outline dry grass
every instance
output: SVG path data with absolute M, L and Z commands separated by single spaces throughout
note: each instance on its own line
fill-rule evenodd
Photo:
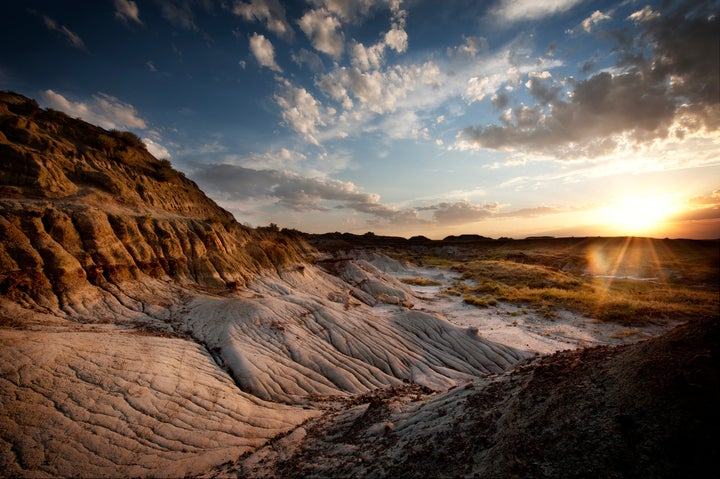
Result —
M 406 277 L 404 278 L 400 278 L 399 280 L 404 283 L 416 286 L 438 286 L 443 283 L 437 281 L 426 278 L 416 277 Z
M 443 292 L 447 294 L 462 294 L 466 303 L 486 307 L 492 305 L 492 300 L 505 301 L 528 306 L 551 320 L 557 316 L 557 310 L 564 309 L 604 321 L 610 321 L 625 324 L 640 324 L 657 320 L 688 320 L 703 316 L 716 316 L 720 306 L 720 301 L 717 291 L 710 287 L 705 288 L 659 281 L 640 281 L 617 279 L 601 279 L 578 276 L 546 266 L 517 263 L 505 260 L 475 260 L 455 267 L 462 272 L 463 280 L 473 280 L 475 287 L 458 282 Z

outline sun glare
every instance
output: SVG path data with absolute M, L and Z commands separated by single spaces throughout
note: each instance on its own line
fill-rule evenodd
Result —
M 663 196 L 655 196 L 651 197 L 625 197 L 603 209 L 605 223 L 613 227 L 623 234 L 631 234 L 650 233 L 661 225 L 663 221 L 677 211 L 677 206 L 671 197 Z

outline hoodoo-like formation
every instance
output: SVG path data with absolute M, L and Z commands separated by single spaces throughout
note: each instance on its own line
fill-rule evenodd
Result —
M 55 111 L 41 109 L 34 101 L 13 93 L 0 93 L 0 385 L 0 469 L 13 476 L 143 476 L 195 474 L 234 459 L 321 412 L 322 401 L 409 383 L 440 389 L 487 374 L 506 371 L 528 354 L 491 342 L 432 313 L 412 310 L 412 291 L 364 259 L 346 257 L 307 263 L 317 253 L 295 231 L 243 227 L 166 161 L 153 158 L 135 134 L 106 130 Z

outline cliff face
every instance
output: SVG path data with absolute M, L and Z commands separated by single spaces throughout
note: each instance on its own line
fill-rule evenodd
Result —
M 194 283 L 209 288 L 236 288 L 264 271 L 284 267 L 287 263 L 298 261 L 306 247 L 303 242 L 274 232 L 253 230 L 238 224 L 231 215 L 208 198 L 194 183 L 172 168 L 169 161 L 154 158 L 135 135 L 125 132 L 108 131 L 58 112 L 41 109 L 34 101 L 16 94 L 0 92 L 0 293 L 26 306 L 65 310 L 72 307 L 92 290 L 148 277 Z

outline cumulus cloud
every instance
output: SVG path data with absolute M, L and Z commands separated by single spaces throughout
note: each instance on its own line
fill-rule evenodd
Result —
M 518 21 L 531 20 L 538 20 L 542 18 L 567 11 L 582 1 L 580 0 L 502 0 L 492 11 L 494 16 L 502 21 L 510 23 Z
M 588 17 L 584 19 L 581 23 L 583 30 L 589 34 L 592 30 L 593 26 L 603 21 L 611 19 L 611 16 L 600 11 L 596 10 Z
M 386 45 L 390 48 L 394 50 L 399 53 L 406 51 L 408 46 L 408 36 L 403 27 L 395 23 L 390 30 L 385 34 L 384 40 Z
M 360 70 L 364 71 L 372 69 L 378 69 L 382 66 L 384 50 L 386 46 L 384 43 L 380 43 L 367 47 L 363 44 L 355 41 L 350 50 L 350 60 L 352 65 Z
M 275 55 L 272 43 L 263 35 L 255 33 L 250 38 L 249 42 L 250 50 L 253 55 L 261 66 L 265 67 L 277 72 L 281 72 L 282 70 L 275 60 Z
M 59 24 L 53 19 L 43 14 L 43 20 L 45 25 L 49 30 L 58 32 L 74 47 L 80 49 L 85 49 L 85 45 L 82 39 L 74 32 L 69 29 L 65 26 Z
M 242 17 L 247 21 L 251 21 L 256 20 L 264 24 L 268 30 L 285 39 L 292 39 L 294 32 L 286 17 L 286 13 L 285 9 L 278 0 L 252 0 L 248 3 L 238 1 L 234 4 L 232 9 L 233 13 Z
M 139 17 L 139 10 L 135 1 L 131 0 L 114 0 L 115 12 L 115 17 L 123 21 L 128 22 L 134 22 L 138 24 L 142 25 L 142 22 Z
M 346 22 L 354 22 L 367 15 L 371 8 L 377 3 L 376 0 L 355 0 L 351 1 L 345 0 L 311 0 L 311 3 L 318 7 L 324 8 L 339 18 Z
M 284 121 L 287 125 L 299 133 L 309 142 L 319 146 L 319 142 L 317 138 L 318 128 L 326 125 L 325 117 L 327 113 L 313 95 L 304 88 L 295 86 L 286 79 L 281 79 L 278 91 L 273 98 L 281 109 L 281 114 Z
M 532 76 L 526 84 L 542 112 L 535 123 L 524 121 L 518 110 L 508 117 L 506 111 L 501 118 L 501 123 L 467 128 L 458 133 L 458 145 L 462 148 L 481 148 L 530 151 L 558 157 L 590 157 L 608 154 L 621 144 L 642 144 L 670 138 L 681 139 L 685 136 L 716 131 L 720 126 L 720 112 L 716 104 L 720 94 L 717 78 L 719 52 L 716 33 L 720 28 L 720 18 L 701 8 L 683 5 L 660 16 L 643 15 L 644 35 L 638 37 L 638 44 L 622 45 L 618 48 L 620 66 L 611 72 L 602 72 L 582 81 L 570 81 L 573 88 L 567 99 L 561 97 L 559 88 L 547 79 Z M 650 39 L 654 48 L 649 59 L 644 56 L 645 39 Z
M 298 21 L 298 23 L 301 29 L 312 43 L 315 49 L 330 56 L 335 59 L 339 59 L 344 51 L 344 35 L 340 29 L 341 25 L 340 21 L 325 8 L 307 11 Z
M 47 106 L 64 112 L 73 117 L 78 117 L 107 129 L 145 129 L 147 126 L 145 121 L 139 117 L 134 107 L 108 94 L 100 93 L 92 96 L 92 101 L 87 103 L 83 102 L 73 102 L 62 95 L 52 90 L 45 90 L 41 95 L 41 99 Z

